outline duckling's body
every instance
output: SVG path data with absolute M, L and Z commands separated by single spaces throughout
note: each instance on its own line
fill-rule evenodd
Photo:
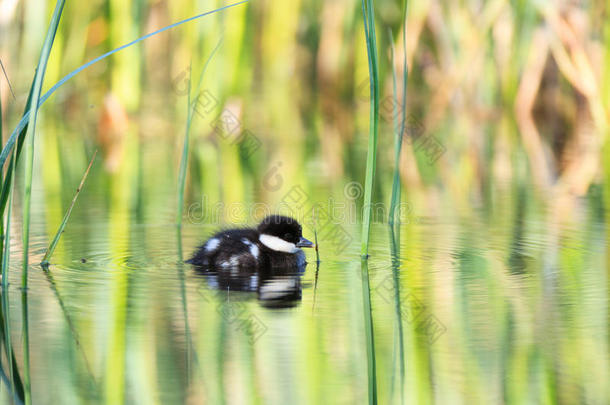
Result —
M 302 266 L 305 262 L 305 256 L 300 247 L 311 247 L 313 243 L 302 237 L 302 229 L 296 220 L 288 217 L 274 215 L 265 218 L 257 228 L 229 229 L 215 234 L 199 247 L 189 262 L 196 265 L 219 269 L 241 269 L 286 268 Z

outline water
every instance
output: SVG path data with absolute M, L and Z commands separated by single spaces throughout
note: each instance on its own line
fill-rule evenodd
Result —
M 334 251 L 321 239 L 321 263 L 316 267 L 314 251 L 307 250 L 309 263 L 302 274 L 280 275 L 273 288 L 290 291 L 289 300 L 268 302 L 254 288 L 249 292 L 228 291 L 217 279 L 203 277 L 183 262 L 203 239 L 217 229 L 217 224 L 185 225 L 179 235 L 174 225 L 124 223 L 120 215 L 98 216 L 94 204 L 69 224 L 48 274 L 33 264 L 29 277 L 28 306 L 32 397 L 35 404 L 107 403 L 152 404 L 196 403 L 337 404 L 366 403 L 369 377 L 358 224 L 345 226 L 354 238 L 342 252 Z M 608 268 L 606 231 L 600 216 L 586 202 L 576 207 L 579 221 L 557 221 L 552 211 L 499 215 L 495 210 L 462 212 L 456 209 L 451 216 L 418 218 L 401 227 L 399 245 L 393 249 L 387 224 L 373 224 L 369 266 L 378 403 L 442 404 L 477 403 L 609 403 Z M 13 346 L 22 380 L 23 376 L 22 321 L 18 240 L 14 242 L 10 295 L 10 321 Z M 48 239 L 37 224 L 33 246 L 33 262 L 38 263 Z M 10 403 L 6 384 L 2 386 L 2 403 Z

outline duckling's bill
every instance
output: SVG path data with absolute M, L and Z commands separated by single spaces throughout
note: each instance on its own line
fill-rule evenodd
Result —
M 314 244 L 310 241 L 307 239 L 301 236 L 299 242 L 297 242 L 296 247 L 301 248 L 310 248 L 314 246 Z

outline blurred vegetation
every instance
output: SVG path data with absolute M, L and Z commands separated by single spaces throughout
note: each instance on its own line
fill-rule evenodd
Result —
M 218 39 L 225 38 L 202 84 L 206 98 L 193 121 L 192 156 L 187 183 L 187 202 L 197 201 L 204 192 L 214 202 L 258 202 L 272 199 L 261 181 L 272 166 L 280 161 L 285 180 L 337 191 L 345 178 L 363 182 L 368 102 L 366 50 L 359 2 L 338 1 L 279 4 L 268 1 L 252 2 L 163 33 L 89 68 L 61 88 L 41 111 L 45 189 L 55 195 L 69 179 L 77 179 L 95 147 L 101 148 L 111 201 L 129 201 L 129 209 L 143 213 L 138 201 L 147 200 L 148 185 L 177 172 L 186 115 L 184 98 L 190 63 L 199 72 Z M 533 183 L 543 195 L 582 195 L 608 174 L 602 155 L 608 138 L 609 84 L 608 51 L 604 44 L 610 30 L 604 2 L 577 3 L 492 1 L 454 4 L 435 2 L 413 3 L 408 14 L 407 57 L 411 75 L 407 112 L 425 137 L 432 137 L 444 150 L 438 161 L 430 162 L 430 151 L 416 142 L 405 145 L 401 161 L 401 177 L 410 197 L 423 190 L 431 199 L 439 191 L 449 193 L 458 204 L 473 204 L 491 198 L 495 189 L 514 182 Z M 173 21 L 221 6 L 222 2 L 136 2 L 127 7 L 118 1 L 67 4 L 49 63 L 45 88 L 87 60 Z M 12 100 L 6 80 L 1 80 L 5 125 L 10 129 L 23 108 L 52 2 L 32 0 L 25 3 L 2 2 L 0 54 L 18 99 Z M 380 85 L 382 93 L 379 173 L 374 200 L 387 202 L 391 193 L 393 101 L 389 38 L 378 35 Z M 375 3 L 378 32 L 393 31 L 397 47 L 397 72 L 402 68 L 401 2 L 379 1 Z M 224 138 L 214 131 L 214 119 L 226 109 L 240 122 L 239 128 Z M 251 154 L 244 142 L 234 142 L 244 130 L 260 139 L 262 147 Z M 168 164 L 151 168 L 149 162 L 161 159 Z M 167 145 L 150 153 L 151 145 Z
M 403 100 L 403 88 L 393 85 L 393 74 L 401 75 L 405 56 L 409 70 L 409 92 L 399 169 L 405 211 L 396 235 L 373 223 L 371 256 L 383 259 L 392 245 L 391 264 L 369 262 L 371 293 L 363 295 L 356 273 L 358 249 L 353 246 L 320 271 L 315 317 L 299 312 L 296 319 L 273 316 L 251 302 L 247 304 L 272 330 L 256 348 L 235 332 L 210 301 L 202 300 L 182 272 L 178 288 L 166 269 L 182 261 L 182 238 L 164 228 L 146 228 L 153 224 L 175 224 L 179 191 L 184 179 L 185 252 L 204 234 L 193 225 L 206 224 L 205 233 L 225 222 L 255 222 L 266 210 L 256 210 L 260 202 L 277 209 L 293 186 L 302 187 L 311 202 L 346 204 L 341 222 L 358 240 L 362 188 L 364 184 L 369 125 L 369 75 L 360 1 L 283 1 L 252 0 L 246 4 L 172 29 L 91 66 L 59 89 L 39 111 L 33 173 L 30 264 L 37 264 L 60 225 L 92 153 L 100 152 L 53 259 L 59 277 L 28 273 L 34 281 L 30 306 L 33 397 L 46 398 L 44 384 L 64 378 L 49 403 L 65 396 L 117 404 L 139 397 L 145 404 L 203 397 L 220 404 L 233 394 L 263 403 L 270 390 L 263 382 L 273 378 L 285 383 L 274 394 L 278 403 L 296 393 L 317 404 L 340 393 L 350 404 L 363 398 L 365 359 L 362 317 L 362 298 L 375 322 L 376 387 L 380 402 L 427 403 L 494 402 L 515 403 L 608 403 L 608 296 L 610 260 L 605 232 L 610 204 L 610 6 L 609 2 L 523 1 L 409 2 L 404 40 L 403 1 L 374 1 L 379 62 L 380 118 L 378 156 L 372 201 L 387 204 L 373 211 L 374 221 L 387 221 L 393 187 L 396 100 Z M 45 76 L 43 93 L 67 73 L 107 51 L 171 23 L 228 4 L 220 1 L 95 1 L 66 3 Z M 0 74 L 0 118 L 3 144 L 23 114 L 55 1 L 45 0 L 0 0 L 0 57 L 9 82 Z M 24 350 L 11 323 L 21 327 L 29 321 L 8 312 L 28 308 L 28 302 L 8 299 L 8 277 L 18 286 L 20 254 L 25 252 L 19 231 L 24 207 L 23 166 L 16 187 L 10 233 L 11 273 L 3 267 L 1 340 L 4 348 L 0 369 L 7 397 L 24 398 Z M 374 288 L 389 276 L 396 291 L 413 291 L 447 327 L 447 334 L 433 346 L 418 334 L 415 323 L 401 322 L 401 297 L 386 301 Z M 303 344 L 289 373 L 270 360 L 285 338 L 280 329 Z M 220 38 L 223 42 L 209 63 L 193 108 L 188 103 L 189 77 L 197 77 Z M 183 149 L 190 153 L 184 176 L 179 170 Z M 331 255 L 321 233 L 321 263 Z M 430 218 L 446 226 L 419 227 Z M 45 323 L 47 316 L 67 324 Z M 235 357 L 246 367 L 235 371 Z M 54 346 L 47 352 L 47 333 Z

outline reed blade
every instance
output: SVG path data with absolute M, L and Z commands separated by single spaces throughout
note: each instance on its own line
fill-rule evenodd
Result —
M 317 288 L 318 280 L 320 265 L 320 260 L 318 243 L 317 230 L 315 226 L 314 227 L 314 241 L 315 245 L 316 261 L 316 269 L 314 283 L 313 299 L 312 308 L 312 314 L 315 309 Z
M 19 134 L 16 147 L 8 167 L 4 180 L 0 194 L 0 215 L 4 214 L 10 191 L 12 190 L 13 178 L 11 174 L 15 166 L 12 164 L 19 159 L 22 150 L 26 132 L 28 127 L 27 122 Z M 34 87 L 33 84 L 30 88 L 23 117 L 27 113 L 31 100 Z M 7 148 L 7 153 L 11 152 L 11 148 Z M 4 161 L 0 167 L 3 167 Z
M 24 395 L 24 404 L 28 405 L 32 404 L 31 395 L 30 360 L 29 341 L 29 322 L 28 293 L 27 289 L 22 289 L 21 292 L 22 317 L 23 349 L 23 373 Z
M 370 286 L 368 266 L 368 260 L 364 258 L 361 261 L 361 276 L 362 288 L 363 310 L 366 342 L 367 362 L 368 390 L 368 396 L 369 404 L 373 405 L 377 404 L 377 390 L 376 367 L 376 361 L 374 337 L 374 330 L 370 291 Z
M 187 121 L 185 133 L 185 137 L 179 171 L 178 188 L 178 201 L 176 223 L 181 226 L 182 222 L 184 199 L 184 195 L 186 183 L 186 174 L 188 165 L 188 161 L 190 142 L 190 136 L 193 116 L 200 96 L 202 82 L 209 63 L 219 48 L 222 41 L 221 38 L 207 59 L 200 74 L 195 94 L 195 98 L 191 102 L 191 91 L 192 63 L 189 69 L 188 91 L 187 104 Z
M 43 269 L 48 270 L 49 261 L 63 233 L 75 204 L 87 178 L 91 168 L 93 164 L 97 154 L 97 149 L 91 158 L 87 168 L 84 173 L 74 196 L 67 211 L 66 212 L 58 229 L 42 260 L 41 265 Z
M 4 65 L 1 59 L 0 60 L 0 66 L 4 75 L 5 78 L 11 94 L 14 100 L 16 100 L 16 98 L 11 84 L 7 73 L 5 69 Z M 1 122 L 1 117 L 0 120 Z M 1 130 L 0 132 L 1 134 Z
M 27 141 L 25 155 L 24 195 L 23 214 L 23 233 L 22 237 L 23 245 L 22 268 L 22 298 L 23 358 L 24 382 L 24 403 L 27 405 L 31 404 L 30 369 L 29 337 L 27 288 L 28 280 L 29 244 L 29 236 L 31 213 L 31 196 L 33 173 L 35 130 L 41 91 L 47 64 L 66 0 L 58 0 L 56 4 L 42 48 L 34 80 L 32 94 L 28 108 L 31 113 L 28 118 L 28 126 L 26 134 Z
M 41 52 L 34 80 L 32 95 L 28 109 L 32 112 L 29 117 L 28 127 L 26 135 L 27 142 L 25 152 L 24 198 L 23 211 L 23 242 L 22 285 L 23 289 L 27 287 L 27 280 L 29 256 L 29 236 L 31 211 L 31 194 L 33 174 L 35 131 L 40 96 L 45 73 L 48 61 L 65 3 L 65 0 L 58 0 L 56 4 Z M 28 403 L 29 395 L 26 383 L 26 403 Z
M 8 293 L 8 288 L 3 286 L 1 290 L 0 311 L 0 341 L 4 349 L 7 360 L 8 372 L 8 376 L 2 369 L 3 378 L 13 397 L 16 403 L 24 403 L 24 390 L 23 383 L 18 370 L 15 356 L 12 345 L 10 327 L 10 317 Z M 0 361 L 0 367 L 2 366 Z
M 187 385 L 188 385 L 192 382 L 193 369 L 196 370 L 199 365 L 198 355 L 193 341 L 192 334 L 189 322 L 188 303 L 187 298 L 186 279 L 184 265 L 182 241 L 182 231 L 181 227 L 177 227 L 176 231 L 177 239 L 178 273 L 180 284 L 181 301 L 184 321 L 184 326 L 186 341 L 186 346 L 185 357 Z
M 8 289 L 10 255 L 10 236 L 11 224 L 12 210 L 13 190 L 12 186 L 8 193 L 8 210 L 3 225 L 4 230 L 3 237 L 3 244 L 1 268 L 2 268 L 2 279 L 1 284 L 4 289 Z M 16 159 L 14 155 L 11 163 L 10 172 L 11 182 L 14 183 L 15 171 L 15 165 Z M 16 149 L 13 153 L 16 154 Z
M 24 385 L 18 371 L 16 359 L 12 348 L 12 344 L 10 324 L 9 287 L 10 244 L 10 236 L 12 212 L 13 189 L 10 185 L 6 195 L 9 202 L 8 210 L 5 217 L 1 216 L 4 212 L 4 209 L 0 215 L 3 231 L 2 236 L 2 258 L 1 262 L 2 276 L 1 286 L 2 292 L 2 312 L 0 320 L 3 340 L 9 373 L 8 377 L 10 381 L 10 388 L 18 403 L 25 403 L 25 398 Z M 8 180 L 14 183 L 16 158 L 16 149 L 14 149 L 10 167 L 6 175 Z
M 179 170 L 178 189 L 178 198 L 176 219 L 176 223 L 181 226 L 182 222 L 184 198 L 184 194 L 186 182 L 186 174 L 188 159 L 190 139 L 190 129 L 192 120 L 191 111 L 191 93 L 192 71 L 192 62 L 189 69 L 189 74 L 187 94 L 187 104 L 188 108 L 187 115 L 187 120 L 185 133 L 185 137 Z
M 4 249 L 4 225 L 3 210 L 0 214 L 0 264 L 3 260 L 2 257 L 2 253 Z M 2 96 L 1 85 L 0 87 L 0 139 L 4 138 L 3 137 L 2 112 Z M 0 170 L 0 183 L 3 183 L 3 172 L 4 171 Z
M 0 141 L 3 137 L 3 130 L 2 117 L 3 119 L 2 112 L 2 96 L 1 85 L 0 88 Z M 0 180 L 2 176 L 1 170 L 0 173 Z M 0 62 L 1 64 L 1 60 Z
M 369 68 L 370 104 L 370 118 L 364 196 L 361 255 L 361 274 L 363 301 L 363 309 L 366 341 L 368 381 L 368 398 L 371 405 L 377 404 L 376 362 L 375 355 L 373 320 L 370 293 L 370 287 L 368 267 L 368 253 L 370 230 L 372 193 L 376 164 L 378 129 L 379 107 L 379 77 L 374 15 L 374 5 L 372 0 L 362 0 L 362 7 Z
M 405 403 L 405 382 L 406 370 L 404 346 L 404 330 L 402 322 L 402 305 L 401 298 L 400 279 L 399 275 L 400 271 L 400 249 L 399 234 L 397 229 L 391 225 L 389 226 L 392 268 L 392 275 L 394 287 L 394 299 L 396 322 L 397 327 L 396 332 L 398 336 L 398 357 L 400 377 L 399 381 L 400 385 L 401 403 Z M 394 378 L 392 382 L 394 387 Z
M 367 153 L 366 174 L 364 192 L 361 257 L 368 258 L 368 252 L 370 232 L 372 192 L 376 167 L 379 109 L 379 85 L 378 62 L 376 40 L 374 16 L 374 5 L 372 0 L 362 0 L 363 17 L 365 28 L 365 34 L 367 45 L 367 51 L 369 66 L 370 104 L 370 123 Z
M 403 139 L 406 127 L 406 101 L 407 93 L 408 73 L 406 41 L 406 30 L 408 1 L 405 1 L 403 12 L 403 28 L 402 32 L 403 42 L 403 51 L 402 104 L 398 102 L 397 84 L 395 62 L 395 54 L 394 43 L 391 34 L 390 35 L 393 87 L 393 94 L 395 137 L 395 145 L 394 168 L 390 211 L 388 221 L 392 227 L 397 221 L 396 214 L 396 210 L 400 204 L 401 196 L 400 167 L 400 161 Z M 399 116 L 402 120 L 398 126 L 398 120 Z M 398 110 L 400 105 L 401 111 Z

